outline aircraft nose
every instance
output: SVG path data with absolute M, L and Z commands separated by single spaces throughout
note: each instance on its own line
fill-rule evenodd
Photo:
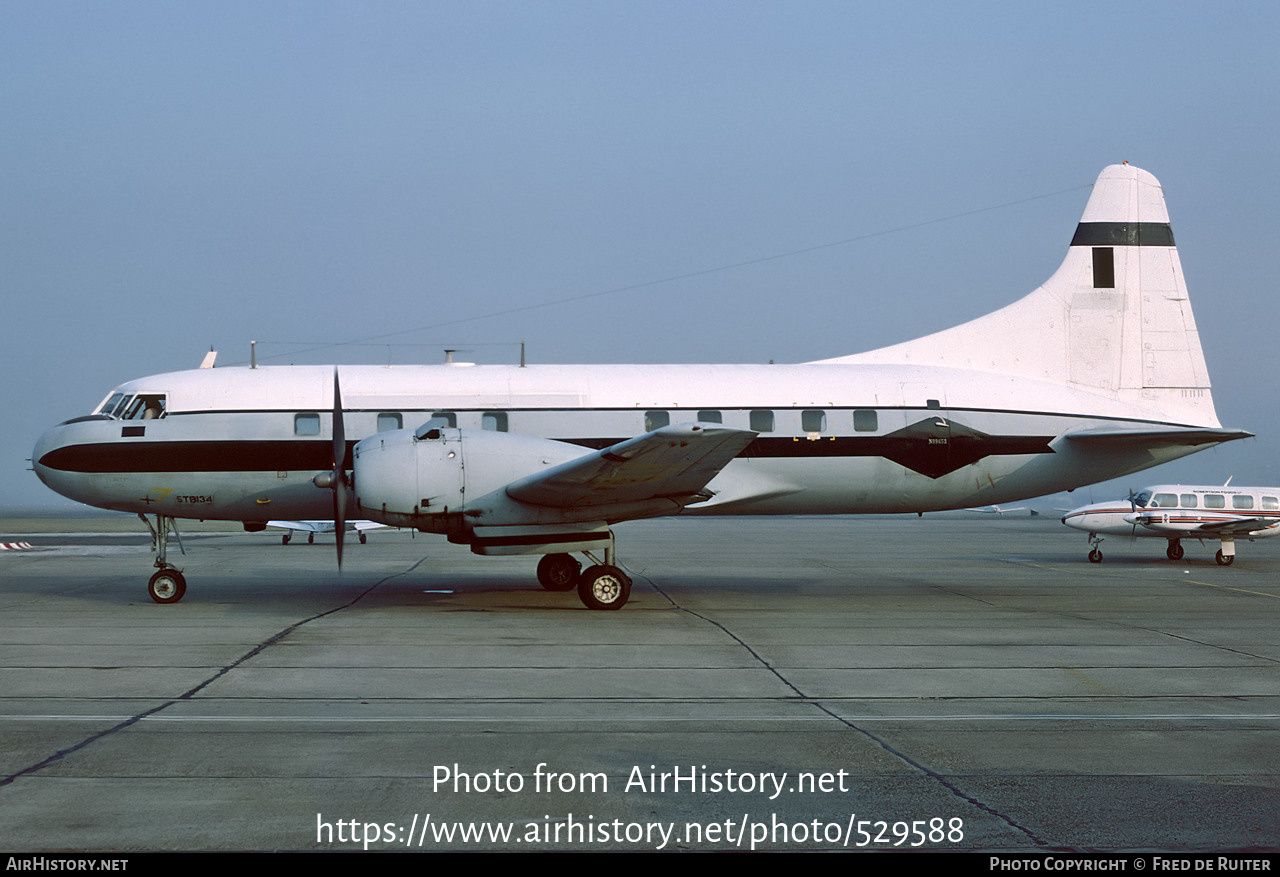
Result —
M 55 427 L 44 432 L 38 439 L 33 449 L 31 460 L 33 469 L 42 482 L 48 484 L 48 468 L 42 461 L 45 457 L 56 445 L 54 435 L 60 427 Z

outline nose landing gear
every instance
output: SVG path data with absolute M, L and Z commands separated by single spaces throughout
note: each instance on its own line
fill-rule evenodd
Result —
M 139 513 L 139 517 L 147 526 L 152 538 L 152 551 L 156 553 L 154 565 L 159 569 L 150 579 L 147 587 L 149 595 L 154 602 L 162 604 L 175 603 L 182 599 L 186 590 L 186 583 L 181 571 L 168 562 L 166 558 L 168 537 L 171 530 L 177 540 L 180 552 L 185 554 L 175 519 L 169 516 L 157 514 L 154 527 L 146 515 Z

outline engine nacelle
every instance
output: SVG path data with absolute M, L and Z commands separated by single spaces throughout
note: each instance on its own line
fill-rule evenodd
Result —
M 445 533 L 441 520 L 467 511 L 469 502 L 499 491 L 512 482 L 592 452 L 585 448 L 552 440 L 486 430 L 443 429 L 423 427 L 378 433 L 357 443 L 353 451 L 355 515 L 386 524 Z

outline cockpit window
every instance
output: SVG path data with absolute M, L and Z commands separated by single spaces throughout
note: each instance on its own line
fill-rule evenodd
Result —
M 140 394 L 133 396 L 121 393 L 114 393 L 102 405 L 96 413 L 121 420 L 145 420 L 158 419 L 164 416 L 166 409 L 166 398 L 164 394 Z
M 114 393 L 107 398 L 95 413 L 110 416 L 112 416 L 116 408 L 119 407 L 126 402 L 128 397 L 120 393 Z
M 1145 508 L 1148 502 L 1151 498 L 1151 494 L 1147 491 L 1142 491 L 1135 495 L 1133 499 L 1135 505 L 1140 508 Z

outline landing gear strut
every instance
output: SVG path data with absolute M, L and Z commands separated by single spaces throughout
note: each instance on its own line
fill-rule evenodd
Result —
M 152 550 L 155 554 L 154 564 L 158 570 L 148 582 L 148 593 L 154 602 L 163 604 L 179 602 L 185 594 L 186 583 L 181 571 L 168 562 L 166 558 L 168 537 L 171 530 L 177 539 L 180 552 L 185 553 L 174 517 L 156 514 L 156 522 L 154 526 L 145 514 L 139 513 L 139 517 L 146 525 L 152 536 Z

